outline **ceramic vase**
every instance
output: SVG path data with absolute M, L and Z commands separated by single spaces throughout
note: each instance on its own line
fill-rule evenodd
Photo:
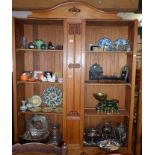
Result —
M 21 100 L 21 104 L 20 109 L 23 113 L 24 112 L 27 110 L 26 101 L 27 100 Z

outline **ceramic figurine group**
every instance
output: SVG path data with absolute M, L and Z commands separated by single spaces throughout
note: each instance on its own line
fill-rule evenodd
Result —
M 22 73 L 21 77 L 20 75 L 20 80 L 23 81 L 28 81 L 32 82 L 36 81 L 47 82 L 58 82 L 62 83 L 63 81 L 63 77 L 62 79 L 61 73 L 55 73 L 49 72 L 45 71 L 47 72 L 39 71 L 36 71 L 32 72 L 26 72 Z
M 27 46 L 27 40 L 25 36 L 23 36 L 22 39 L 22 48 L 37 49 L 45 50 L 50 49 L 48 50 L 53 50 L 57 49 L 58 50 L 62 50 L 63 48 L 63 46 L 61 45 L 54 46 L 50 40 L 47 45 L 46 43 L 45 45 L 45 43 L 42 39 L 38 39 L 33 42 L 29 42 Z
M 123 66 L 120 71 L 120 75 L 118 76 L 113 75 L 107 76 L 108 75 L 103 75 L 103 69 L 99 64 L 95 63 L 91 65 L 89 71 L 89 80 L 97 80 L 97 82 L 128 82 L 128 75 L 129 69 L 127 65 Z

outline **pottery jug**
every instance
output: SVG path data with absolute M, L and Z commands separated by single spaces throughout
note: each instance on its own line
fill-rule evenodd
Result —
M 20 109 L 23 113 L 24 112 L 27 110 L 26 101 L 27 100 L 21 100 L 21 104 Z

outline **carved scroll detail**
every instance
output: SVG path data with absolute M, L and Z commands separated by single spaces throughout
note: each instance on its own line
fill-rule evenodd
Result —
M 66 115 L 71 116 L 75 116 L 75 117 L 79 116 L 79 113 L 76 111 L 71 111 Z
M 80 11 L 81 10 L 75 7 L 73 7 L 68 10 L 68 11 L 74 15 L 78 14 Z

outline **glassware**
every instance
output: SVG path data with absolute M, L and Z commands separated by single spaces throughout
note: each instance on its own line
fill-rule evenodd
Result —
M 60 127 L 58 123 L 51 123 L 50 125 L 50 129 L 51 139 L 50 143 L 57 145 L 59 145 L 61 141 L 61 135 L 59 129 Z
M 22 39 L 22 48 L 27 48 L 27 40 L 25 36 L 23 36 Z

